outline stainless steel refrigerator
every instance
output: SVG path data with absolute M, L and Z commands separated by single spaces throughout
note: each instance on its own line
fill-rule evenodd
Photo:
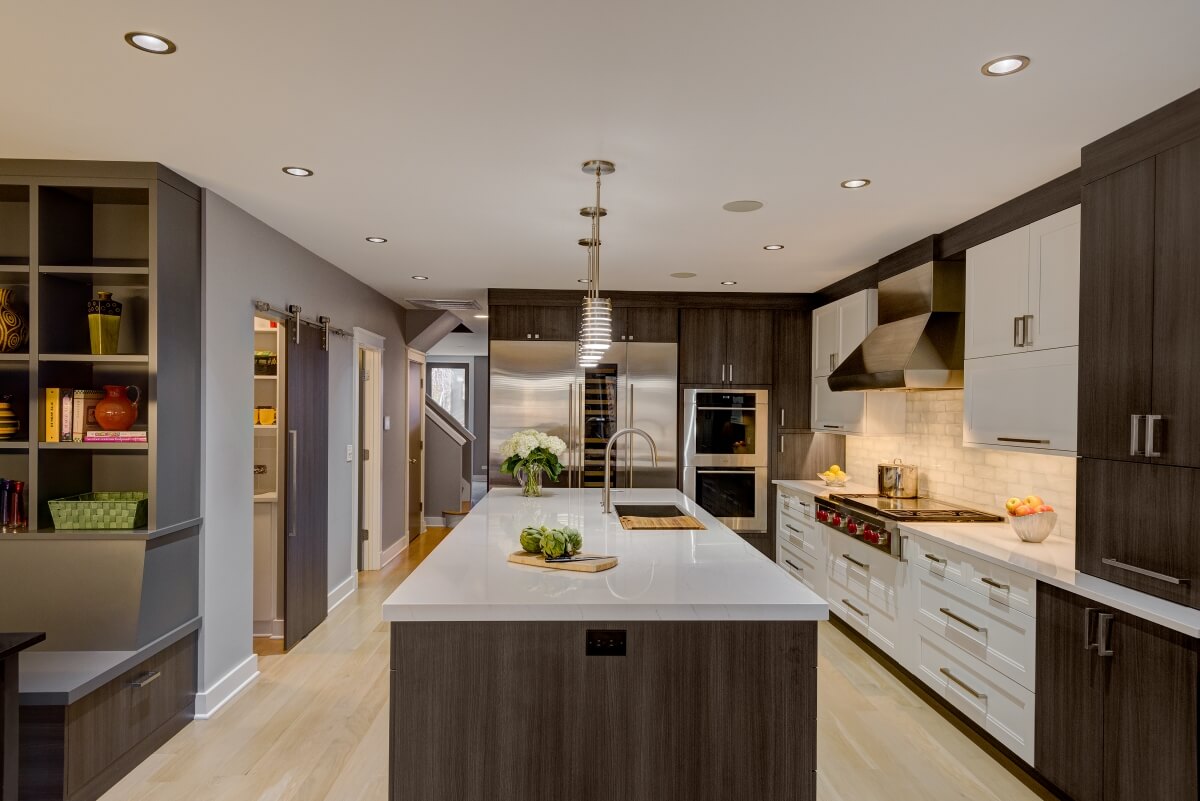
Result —
M 649 446 L 638 437 L 623 437 L 614 450 L 613 486 L 667 488 L 677 487 L 677 345 L 665 343 L 613 343 L 596 368 L 579 368 L 576 342 L 494 341 L 490 342 L 490 400 L 489 487 L 516 485 L 512 476 L 500 473 L 499 445 L 515 432 L 531 428 L 561 437 L 568 445 L 563 474 L 557 482 L 546 485 L 568 488 L 602 487 L 604 479 L 604 451 L 610 437 L 619 429 L 632 426 L 646 430 L 656 442 L 659 466 L 653 467 Z

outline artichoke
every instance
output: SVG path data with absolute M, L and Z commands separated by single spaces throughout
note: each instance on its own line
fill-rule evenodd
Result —
M 568 555 L 573 555 L 578 553 L 582 550 L 583 539 L 581 533 L 576 529 L 569 527 L 565 527 L 560 530 L 566 539 L 566 551 Z
M 541 550 L 541 543 L 545 528 L 527 527 L 520 533 L 520 543 L 522 548 L 529 553 L 539 553 Z
M 541 549 L 544 555 L 548 558 L 557 558 L 563 556 L 567 549 L 567 539 L 562 531 L 556 529 L 547 531 L 542 535 L 541 542 Z

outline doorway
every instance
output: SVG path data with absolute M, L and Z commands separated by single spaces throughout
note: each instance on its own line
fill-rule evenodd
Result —
M 284 634 L 284 577 L 283 573 L 284 523 L 281 511 L 287 502 L 285 475 L 285 450 L 280 434 L 286 412 L 286 363 L 285 324 L 273 317 L 258 316 L 254 317 L 253 385 L 253 424 L 253 626 L 253 650 L 260 656 L 282 653 Z M 246 354 L 248 367 L 251 354 Z
M 409 545 L 415 541 L 424 529 L 423 501 L 424 487 L 425 392 L 425 354 L 409 348 L 408 355 L 407 396 L 406 409 L 407 451 L 408 457 L 406 491 L 406 526 Z
M 356 544 L 355 558 L 358 569 L 372 571 L 381 569 L 382 555 L 382 468 L 384 422 L 383 415 L 383 338 L 363 329 L 355 328 L 355 351 L 357 368 L 355 436 L 358 456 L 355 474 L 357 504 L 354 508 L 354 528 L 359 534 Z

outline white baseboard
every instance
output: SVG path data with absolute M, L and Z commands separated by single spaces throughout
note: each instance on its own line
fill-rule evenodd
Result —
M 381 558 L 381 568 L 385 566 L 398 557 L 408 547 L 408 537 L 406 533 L 393 545 L 382 551 Z
M 357 575 L 352 575 L 328 593 L 328 611 L 332 612 L 334 608 L 353 594 L 357 588 Z
M 259 638 L 282 639 L 284 636 L 284 621 L 280 619 L 264 621 L 257 620 L 253 621 L 253 637 Z
M 195 718 L 203 720 L 211 717 L 223 706 L 260 675 L 257 666 L 257 655 L 252 654 L 206 690 L 195 694 Z
M 426 527 L 443 527 L 446 525 L 444 517 L 424 517 L 424 523 Z

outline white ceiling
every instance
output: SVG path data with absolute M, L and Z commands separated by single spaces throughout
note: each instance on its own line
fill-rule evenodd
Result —
M 940 231 L 1077 166 L 1080 146 L 1200 86 L 1200 4 L 1193 0 L 955 0 L 816 2 L 809 0 L 616 0 L 588 4 L 569 0 L 458 0 L 446 3 L 385 0 L 253 0 L 76 2 L 6 3 L 0 52 L 0 157 L 158 160 L 212 189 L 392 297 L 485 297 L 486 287 L 579 288 L 587 223 L 576 211 L 591 200 L 591 185 L 578 163 L 594 156 L 616 161 L 618 171 L 605 182 L 603 287 L 630 290 L 720 290 L 721 279 L 738 280 L 737 291 L 814 291 L 927 234 Z M 175 55 L 153 56 L 134 51 L 121 38 L 130 29 L 163 33 L 179 45 Z M 1007 79 L 983 78 L 981 63 L 1012 52 L 1031 56 L 1031 68 Z M 766 208 L 746 215 L 721 211 L 724 201 L 760 199 Z M 865 191 L 840 190 L 838 181 L 863 175 L 875 182 Z M 279 170 L 285 163 L 312 167 L 313 178 L 291 179 Z M 683 282 L 667 274 L 687 270 L 700 276 Z M 387 245 L 368 245 L 368 234 L 389 237 Z M 760 248 L 775 241 L 787 248 L 773 254 Z

